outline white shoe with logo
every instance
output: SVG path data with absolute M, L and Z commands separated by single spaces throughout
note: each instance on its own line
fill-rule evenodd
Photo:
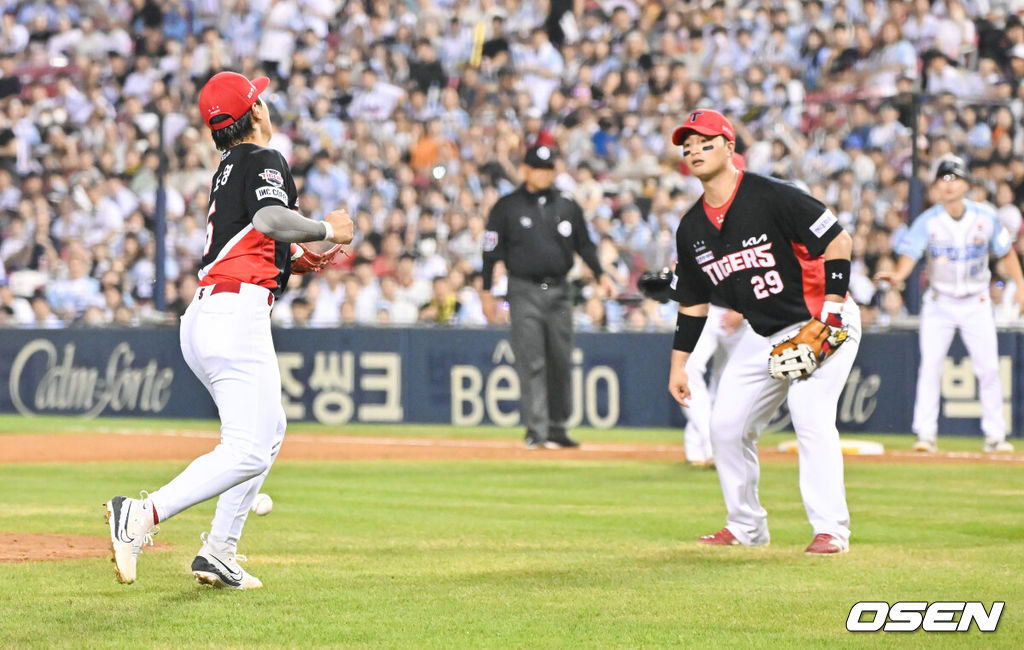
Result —
M 105 504 L 107 521 L 110 527 L 112 555 L 118 581 L 124 584 L 132 584 L 137 576 L 137 558 L 145 544 L 153 545 L 153 537 L 158 531 L 153 522 L 153 510 L 144 491 L 140 500 L 121 496 L 114 497 Z
M 259 579 L 247 573 L 237 562 L 248 560 L 244 555 L 237 554 L 228 544 L 211 539 L 204 533 L 200 536 L 204 544 L 192 562 L 191 569 L 196 580 L 201 584 L 211 585 L 215 587 L 241 590 L 262 588 L 263 584 Z

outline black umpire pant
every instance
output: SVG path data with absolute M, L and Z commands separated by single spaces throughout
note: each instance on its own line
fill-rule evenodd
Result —
M 573 334 L 571 285 L 564 277 L 550 282 L 541 282 L 510 276 L 508 290 L 511 325 L 511 343 L 515 358 L 515 367 L 520 381 L 522 418 L 527 430 L 527 439 L 538 442 L 567 436 L 567 423 L 571 413 L 571 357 L 573 346 Z

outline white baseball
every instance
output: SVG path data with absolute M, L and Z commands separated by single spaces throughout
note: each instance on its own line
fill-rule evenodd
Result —
M 273 510 L 273 500 L 268 494 L 260 493 L 255 498 L 251 506 L 251 511 L 257 515 L 267 515 Z

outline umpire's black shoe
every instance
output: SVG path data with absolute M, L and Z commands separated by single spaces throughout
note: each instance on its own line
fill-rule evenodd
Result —
M 528 433 L 525 437 L 524 442 L 524 447 L 527 449 L 543 449 L 547 447 L 547 442 L 533 435 Z
M 545 445 L 549 448 L 578 448 L 581 444 L 566 434 L 565 435 L 549 437 Z

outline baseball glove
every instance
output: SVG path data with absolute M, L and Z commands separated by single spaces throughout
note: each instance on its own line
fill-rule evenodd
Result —
M 646 297 L 665 303 L 672 299 L 672 291 L 673 273 L 669 268 L 665 267 L 658 271 L 646 271 L 637 279 L 637 287 Z
M 769 372 L 774 379 L 802 379 L 810 376 L 827 357 L 831 355 L 842 341 L 833 344 L 829 341 L 833 331 L 828 325 L 817 319 L 811 319 L 791 338 L 776 345 L 773 349 L 769 358 Z
M 295 244 L 292 255 L 292 273 L 301 274 L 320 271 L 329 264 L 341 249 L 343 245 L 337 244 L 323 253 L 315 253 L 302 244 Z

